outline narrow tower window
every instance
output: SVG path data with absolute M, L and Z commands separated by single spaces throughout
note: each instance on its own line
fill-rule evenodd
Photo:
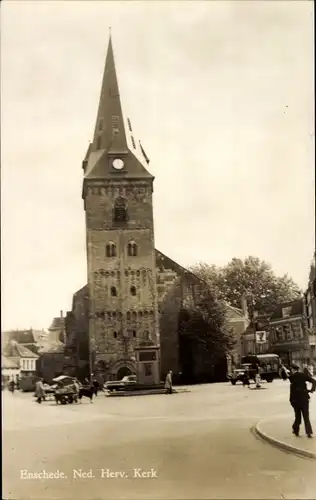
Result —
M 109 242 L 106 246 L 106 256 L 109 257 L 116 257 L 116 246 L 113 242 Z
M 136 332 L 134 329 L 132 332 L 133 337 L 136 338 Z
M 115 330 L 113 333 L 114 338 L 117 338 L 117 333 Z
M 98 136 L 97 139 L 96 145 L 96 149 L 99 150 L 101 149 L 101 136 Z
M 133 241 L 132 241 L 128 243 L 128 256 L 137 256 L 138 251 L 137 244 Z
M 132 296 L 136 296 L 136 287 L 134 286 L 132 286 L 130 290 Z
M 117 295 L 117 291 L 115 286 L 112 286 L 111 289 L 111 296 L 116 297 Z
M 118 222 L 123 222 L 127 220 L 127 205 L 125 199 L 121 197 L 120 197 L 115 200 L 114 209 L 114 220 Z

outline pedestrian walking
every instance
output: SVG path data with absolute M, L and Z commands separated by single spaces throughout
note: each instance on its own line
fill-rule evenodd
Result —
M 281 377 L 284 381 L 288 379 L 290 374 L 290 372 L 286 367 L 285 365 L 281 365 L 280 375 Z
M 9 384 L 9 389 L 12 394 L 14 394 L 15 388 L 15 384 L 14 380 L 11 380 Z
M 96 397 L 97 396 L 99 389 L 100 391 L 100 386 L 99 382 L 95 379 L 94 379 L 92 384 L 94 389 L 94 393 Z
M 247 387 L 250 388 L 250 376 L 249 371 L 250 370 L 246 369 L 243 376 L 243 387 L 249 386 Z
M 80 385 L 77 379 L 74 379 L 73 385 L 74 395 L 74 400 L 77 404 L 78 402 L 79 393 L 80 389 Z
M 36 401 L 40 404 L 45 397 L 45 392 L 42 379 L 39 379 L 36 383 L 35 391 Z
M 255 378 L 256 388 L 261 388 L 261 378 L 260 371 L 261 373 L 260 367 L 258 364 L 256 368 L 256 373 Z
M 165 385 L 166 393 L 168 394 L 172 394 L 172 374 L 174 373 L 170 369 L 166 377 L 165 381 Z
M 300 425 L 303 417 L 306 435 L 310 438 L 312 438 L 313 432 L 309 416 L 309 400 L 310 398 L 309 393 L 315 392 L 316 388 L 316 380 L 312 378 L 309 374 L 299 372 L 298 366 L 294 365 L 292 367 L 292 373 L 289 378 L 291 384 L 290 387 L 290 402 L 294 410 L 295 418 L 292 428 L 293 434 L 299 436 Z M 306 383 L 311 383 L 312 385 L 311 391 L 307 389 Z

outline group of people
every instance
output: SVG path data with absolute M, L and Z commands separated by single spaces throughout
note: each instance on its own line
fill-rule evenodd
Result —
M 255 369 L 254 367 L 253 369 L 255 373 L 254 377 L 256 385 L 256 388 L 260 388 L 261 386 L 261 378 L 260 374 L 261 370 L 259 365 L 256 365 Z M 248 386 L 246 387 L 250 388 L 250 382 L 251 374 L 253 377 L 253 374 L 250 373 L 250 369 L 248 368 L 244 371 L 243 380 L 242 378 L 243 386 L 244 387 Z
M 83 385 L 79 383 L 78 379 L 74 379 L 72 386 L 74 397 L 75 401 L 81 400 L 83 396 L 91 398 L 90 399 L 91 402 L 94 395 L 96 397 L 100 389 L 100 385 L 98 381 L 94 380 L 91 382 L 86 378 Z M 36 383 L 35 390 L 35 394 L 36 400 L 39 404 L 43 401 L 45 401 L 46 394 L 43 379 L 39 378 Z

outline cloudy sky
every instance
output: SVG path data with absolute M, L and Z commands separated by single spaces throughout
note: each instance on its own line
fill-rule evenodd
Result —
M 126 2 L 62 1 L 47 2 L 7 1 L 2 2 L 1 79 L 2 110 L 2 328 L 48 327 L 53 317 L 71 308 L 72 294 L 86 283 L 85 234 L 83 203 L 81 197 L 82 174 L 81 163 L 93 133 L 110 25 L 124 113 L 131 118 L 133 128 L 151 160 L 150 170 L 155 176 L 154 206 L 156 247 L 184 266 L 200 261 L 222 265 L 234 257 L 257 256 L 271 263 L 277 274 L 289 273 L 301 287 L 305 287 L 314 248 L 314 190 L 313 41 L 313 3 L 308 1 L 233 1 Z

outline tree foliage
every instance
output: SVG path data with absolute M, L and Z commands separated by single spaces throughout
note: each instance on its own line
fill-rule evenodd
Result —
M 207 356 L 208 363 L 211 363 L 221 358 L 230 352 L 234 345 L 234 338 L 227 321 L 225 304 L 221 301 L 218 301 L 216 297 L 211 290 L 205 287 L 205 289 L 197 299 L 195 304 L 189 308 L 183 309 L 180 316 L 180 335 L 190 338 L 200 345 Z
M 230 304 L 235 307 L 241 308 L 243 297 L 247 304 L 250 315 L 256 310 L 261 314 L 273 312 L 278 304 L 299 298 L 301 293 L 299 288 L 292 279 L 287 275 L 280 277 L 276 276 L 270 265 L 256 257 L 249 256 L 243 260 L 235 258 L 224 267 L 209 266 L 206 264 L 201 263 L 191 268 L 194 273 L 209 284 L 210 288 L 218 300 L 225 300 Z

